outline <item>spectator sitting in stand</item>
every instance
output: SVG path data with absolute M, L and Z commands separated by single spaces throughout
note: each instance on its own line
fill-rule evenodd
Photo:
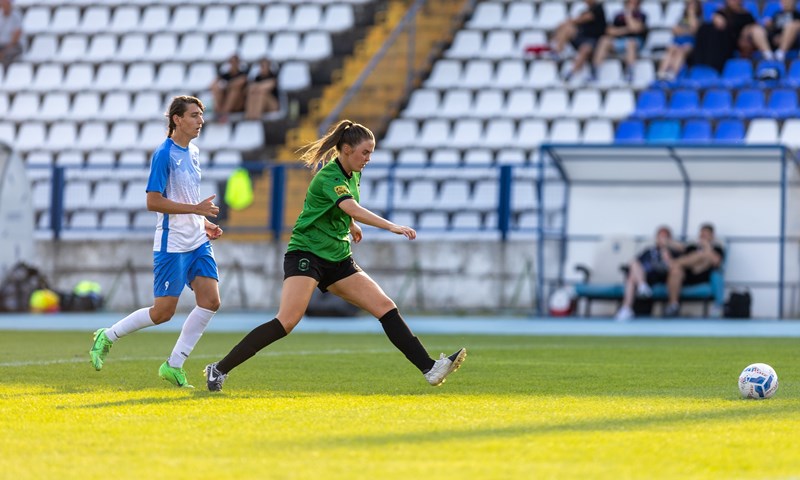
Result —
M 796 0 L 781 0 L 782 11 L 777 12 L 770 18 L 766 19 L 765 26 L 772 46 L 776 48 L 775 53 L 775 60 L 784 61 L 787 50 L 800 48 L 800 42 L 798 42 L 798 34 L 800 34 L 800 13 L 796 9 Z
M 257 67 L 251 70 L 250 75 L 250 82 L 247 88 L 247 100 L 245 110 L 245 118 L 251 120 L 256 120 L 261 119 L 262 115 L 267 112 L 271 112 L 279 110 L 277 72 L 268 58 L 262 58 Z
M 676 26 L 672 28 L 673 38 L 673 42 L 668 48 L 660 63 L 657 74 L 657 79 L 662 80 L 671 81 L 675 79 L 683 67 L 695 44 L 695 35 L 702 22 L 702 6 L 700 0 L 689 0 L 686 4 L 682 17 Z
M 0 0 L 0 64 L 6 67 L 16 60 L 22 53 L 21 39 L 22 35 L 22 15 L 18 8 L 13 8 L 11 0 Z
M 213 98 L 215 115 L 217 120 L 221 122 L 226 122 L 230 113 L 243 111 L 248 72 L 249 68 L 247 64 L 240 61 L 238 55 L 233 54 L 226 63 L 222 65 L 218 71 L 218 75 L 211 86 L 211 90 Z
M 634 65 L 637 59 L 638 52 L 643 46 L 647 35 L 646 16 L 640 9 L 640 0 L 626 0 L 624 9 L 615 16 L 611 26 L 607 27 L 605 34 L 600 39 L 595 49 L 591 76 L 594 81 L 596 77 L 596 71 L 602 64 L 613 46 L 617 53 L 624 54 L 625 70 L 625 78 L 628 83 L 632 82 Z
M 615 317 L 617 321 L 627 321 L 634 317 L 633 305 L 636 296 L 643 297 L 652 297 L 651 285 L 666 283 L 671 262 L 680 255 L 683 249 L 682 245 L 674 241 L 669 227 L 663 226 L 658 228 L 656 235 L 655 244 L 643 251 L 630 263 L 624 291 L 623 303 Z
M 764 58 L 769 60 L 773 59 L 773 54 L 768 41 L 766 31 L 762 26 L 758 24 L 752 14 L 743 7 L 742 0 L 726 0 L 725 6 L 713 14 L 712 22 L 717 29 L 727 31 L 735 45 L 743 56 L 748 56 L 756 50 L 760 51 Z
M 599 39 L 604 35 L 606 28 L 606 22 L 605 13 L 601 2 L 594 0 L 585 0 L 587 9 L 575 18 L 569 19 L 557 27 L 552 37 L 551 50 L 555 56 L 559 56 L 568 42 L 578 51 L 571 70 L 563 80 L 567 81 L 573 76 L 575 72 L 579 71 L 590 57 Z

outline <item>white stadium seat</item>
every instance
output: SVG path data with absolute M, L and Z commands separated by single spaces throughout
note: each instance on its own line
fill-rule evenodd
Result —
M 39 118 L 46 121 L 55 121 L 69 116 L 70 112 L 70 101 L 69 96 L 65 93 L 56 92 L 45 94 L 40 111 L 37 116 Z
M 153 34 L 152 33 L 167 31 L 169 27 L 169 21 L 170 17 L 168 7 L 157 5 L 151 5 L 144 10 L 141 19 L 139 29 L 144 32 Z
M 127 34 L 122 37 L 115 60 L 126 62 L 134 62 L 142 60 L 147 53 L 147 49 L 148 41 L 146 35 L 138 33 Z
M 208 39 L 206 34 L 202 33 L 189 33 L 182 36 L 177 53 L 176 58 L 179 58 L 183 62 L 192 62 L 205 59 L 205 55 L 208 48 Z
M 322 11 L 321 6 L 313 4 L 303 4 L 295 8 L 291 21 L 288 25 L 288 29 L 301 32 L 319 31 L 322 20 Z
M 94 75 L 92 66 L 87 64 L 72 64 L 67 69 L 66 75 L 62 87 L 63 89 L 72 92 L 79 92 L 93 87 L 93 83 Z
M 614 133 L 611 121 L 604 119 L 593 119 L 586 122 L 584 126 L 582 139 L 581 140 L 582 143 L 590 143 L 605 144 L 612 143 L 614 139 Z
M 230 24 L 230 30 L 237 32 L 241 32 L 258 30 L 261 15 L 258 7 L 254 5 L 238 5 L 234 8 L 232 18 Z M 288 22 L 288 16 L 285 21 Z
M 61 87 L 63 80 L 63 69 L 61 65 L 51 64 L 43 64 L 38 67 L 32 83 L 29 88 L 34 91 L 41 92 L 46 92 Z
M 131 109 L 131 97 L 129 93 L 125 92 L 112 92 L 105 96 L 100 110 L 97 116 L 98 119 L 113 121 L 122 118 L 124 118 Z
M 246 62 L 255 62 L 268 55 L 269 49 L 269 39 L 268 35 L 262 32 L 249 32 L 244 34 L 239 51 L 239 54 L 242 60 Z
M 88 120 L 96 118 L 100 109 L 100 96 L 95 92 L 83 92 L 77 94 L 74 99 L 70 116 L 76 120 Z
M 226 5 L 212 5 L 206 7 L 203 12 L 202 20 L 199 26 L 197 27 L 200 32 L 213 33 L 226 30 L 230 27 L 230 7 Z
M 506 89 L 522 86 L 525 82 L 526 68 L 524 62 L 521 60 L 503 60 L 498 65 L 496 70 L 495 77 L 492 82 L 492 85 L 497 88 Z
M 119 6 L 114 9 L 110 23 L 107 30 L 112 33 L 122 34 L 137 30 L 139 25 L 140 15 L 140 8 L 133 6 Z
M 432 88 L 446 89 L 459 86 L 461 79 L 462 66 L 460 62 L 456 60 L 440 60 L 435 63 L 429 78 L 425 81 L 425 86 Z
M 58 34 L 65 34 L 78 31 L 78 27 L 80 18 L 80 12 L 77 7 L 67 6 L 62 6 L 55 9 L 53 13 L 49 27 L 47 32 Z
M 195 31 L 200 23 L 200 8 L 196 5 L 180 5 L 173 12 L 168 30 L 172 32 L 183 33 Z
M 329 58 L 333 52 L 333 48 L 330 34 L 326 32 L 308 32 L 304 34 L 301 47 L 297 53 L 296 58 L 303 60 L 314 61 Z
M 476 7 L 470 19 L 467 23 L 467 27 L 473 29 L 494 30 L 492 29 L 502 28 L 504 16 L 504 4 L 493 2 L 480 2 Z
M 459 30 L 456 34 L 450 47 L 445 53 L 445 56 L 449 58 L 464 59 L 477 58 L 481 53 L 483 49 L 483 32 L 475 30 Z
M 527 2 L 517 1 L 508 5 L 507 7 L 503 24 L 503 28 L 515 30 L 521 30 L 530 28 L 535 22 L 534 4 Z
M 300 48 L 300 34 L 293 32 L 279 32 L 272 39 L 270 47 L 269 57 L 278 62 L 291 59 L 296 58 Z
M 518 119 L 524 118 L 532 116 L 533 112 L 536 107 L 536 100 L 534 92 L 529 89 L 517 89 L 512 91 L 508 94 L 507 107 L 503 115 Z
M 278 75 L 278 83 L 283 91 L 287 92 L 301 90 L 311 86 L 311 74 L 307 63 L 303 62 L 287 62 L 282 65 Z
M 778 144 L 778 125 L 776 121 L 772 119 L 758 118 L 752 120 L 749 125 L 745 137 L 745 144 Z
M 474 106 L 471 111 L 471 115 L 480 118 L 488 118 L 501 116 L 505 108 L 504 101 L 504 93 L 499 90 L 482 90 L 477 93 L 474 102 Z
M 8 107 L 8 112 L 4 117 L 4 119 L 14 120 L 18 122 L 32 120 L 38 116 L 40 109 L 40 99 L 38 93 L 26 93 L 24 92 L 16 94 Z
M 472 110 L 472 92 L 468 90 L 449 90 L 444 94 L 439 115 L 433 115 L 447 118 L 459 118 L 469 114 Z
M 77 128 L 75 123 L 71 122 L 56 122 L 49 128 L 46 141 L 42 146 L 42 147 L 52 151 L 59 152 L 74 147 L 76 143 L 77 133 Z M 81 157 L 81 165 L 84 158 Z
M 50 8 L 38 6 L 34 6 L 27 9 L 23 17 L 22 30 L 28 35 L 34 35 L 48 32 L 50 21 Z
M 324 16 L 320 26 L 321 30 L 329 32 L 340 32 L 352 29 L 355 24 L 353 9 L 353 5 L 336 3 L 337 4 L 330 4 L 326 7 Z
M 81 126 L 77 141 L 77 148 L 87 151 L 93 149 L 103 147 L 107 147 L 107 124 L 104 122 L 88 122 Z
M 77 31 L 86 34 L 96 34 L 107 30 L 111 23 L 110 16 L 111 18 L 109 7 L 96 5 L 87 8 L 83 14 Z
M 146 57 L 149 61 L 157 62 L 168 61 L 176 57 L 177 51 L 177 35 L 172 33 L 158 33 L 151 38 L 151 39 Z
M 264 16 L 260 26 L 266 31 L 271 32 L 277 32 L 286 30 L 286 26 L 290 23 L 291 17 L 291 11 L 289 5 L 274 3 L 268 5 L 265 9 Z
M 99 35 L 94 35 L 91 39 L 89 47 L 84 60 L 94 63 L 102 63 L 114 59 L 117 53 L 118 43 L 117 35 L 101 34 Z
M 29 87 L 33 81 L 33 69 L 31 64 L 27 63 L 13 63 L 6 69 L 4 82 L 2 85 L 2 90 L 10 92 L 23 91 Z
M 513 32 L 505 30 L 488 32 L 486 40 L 483 50 L 480 55 L 484 58 L 496 60 L 513 57 L 518 57 L 522 55 L 517 50 Z
M 58 40 L 55 35 L 39 34 L 34 37 L 28 50 L 25 52 L 24 59 L 36 63 L 44 62 L 53 60 L 56 57 L 58 48 Z
M 439 95 L 438 91 L 427 89 L 419 89 L 413 91 L 409 100 L 408 104 L 402 113 L 403 117 L 422 119 L 436 115 L 439 110 Z
M 211 40 L 209 48 L 206 54 L 206 58 L 211 61 L 218 62 L 224 61 L 237 51 L 238 45 L 237 35 L 231 33 L 216 33 Z M 245 35 L 245 42 L 247 38 Z

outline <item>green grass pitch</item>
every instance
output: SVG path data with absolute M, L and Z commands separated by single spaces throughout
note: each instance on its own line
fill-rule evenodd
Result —
M 126 337 L 113 348 L 102 373 L 93 371 L 88 362 L 91 332 L 0 332 L 0 478 L 15 479 L 337 479 L 378 479 L 679 478 L 800 478 L 800 358 L 797 339 L 736 339 L 455 336 L 426 335 L 422 340 L 431 353 L 450 352 L 463 345 L 470 351 L 464 366 L 440 388 L 432 388 L 383 335 L 296 334 L 280 341 L 233 372 L 220 395 L 205 391 L 202 366 L 226 353 L 243 334 L 206 333 L 185 367 L 196 390 L 177 389 L 158 378 L 156 369 L 170 351 L 178 333 L 148 332 Z M 753 361 L 772 364 L 780 376 L 777 396 L 767 401 L 741 400 L 736 383 L 740 370 Z

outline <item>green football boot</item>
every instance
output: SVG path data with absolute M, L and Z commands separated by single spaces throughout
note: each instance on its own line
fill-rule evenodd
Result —
M 94 333 L 93 340 L 93 344 L 89 352 L 91 363 L 96 370 L 99 371 L 103 368 L 104 361 L 110 350 L 113 344 L 105 334 L 106 328 L 101 328 Z
M 159 376 L 163 379 L 180 388 L 195 388 L 191 385 L 187 383 L 186 373 L 183 368 L 177 368 L 171 367 L 166 361 L 159 367 Z

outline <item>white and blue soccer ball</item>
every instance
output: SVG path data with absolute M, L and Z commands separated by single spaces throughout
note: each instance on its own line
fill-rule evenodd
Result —
M 778 375 L 772 367 L 764 363 L 755 363 L 746 367 L 739 376 L 739 389 L 743 397 L 757 399 L 764 399 L 772 397 L 778 388 Z

